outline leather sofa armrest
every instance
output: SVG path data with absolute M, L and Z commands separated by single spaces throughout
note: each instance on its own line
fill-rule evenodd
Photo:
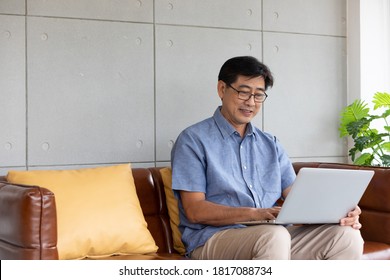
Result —
M 9 184 L 5 182 L 0 182 L 0 259 L 4 260 L 7 259 L 58 259 L 57 240 L 57 227 L 55 197 L 53 193 L 46 189 L 35 186 L 26 186 Z

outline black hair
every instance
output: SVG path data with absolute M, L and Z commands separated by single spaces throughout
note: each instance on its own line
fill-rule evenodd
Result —
M 241 56 L 237 57 L 234 57 L 228 60 L 223 64 L 221 68 L 217 79 L 222 81 L 229 85 L 235 82 L 240 75 L 252 78 L 259 77 L 263 77 L 265 82 L 265 89 L 273 86 L 274 79 L 270 70 L 267 66 L 254 57 L 250 56 Z

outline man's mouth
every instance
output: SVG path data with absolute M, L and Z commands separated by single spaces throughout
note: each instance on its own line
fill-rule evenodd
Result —
M 238 109 L 245 115 L 249 116 L 250 115 L 253 113 L 253 110 L 242 108 Z

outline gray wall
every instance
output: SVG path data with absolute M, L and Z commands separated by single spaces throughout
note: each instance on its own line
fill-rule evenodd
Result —
M 344 162 L 346 158 L 346 145 L 338 136 L 338 120 L 341 109 L 346 103 L 346 2 L 338 0 L 132 0 L 123 1 L 101 0 L 0 0 L 0 174 L 4 174 L 10 169 L 70 168 L 131 162 L 135 166 L 160 166 L 169 164 L 171 147 L 179 132 L 189 125 L 210 116 L 220 103 L 216 91 L 217 74 L 224 60 L 237 55 L 253 55 L 270 66 L 276 79 L 274 88 L 269 91 L 270 97 L 264 105 L 262 114 L 253 121 L 257 126 L 278 136 L 293 160 L 310 160 Z

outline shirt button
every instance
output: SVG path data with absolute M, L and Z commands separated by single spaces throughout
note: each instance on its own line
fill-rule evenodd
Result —
M 250 184 L 249 187 L 252 188 L 254 187 Z
M 243 168 L 245 170 L 248 168 L 244 165 Z

